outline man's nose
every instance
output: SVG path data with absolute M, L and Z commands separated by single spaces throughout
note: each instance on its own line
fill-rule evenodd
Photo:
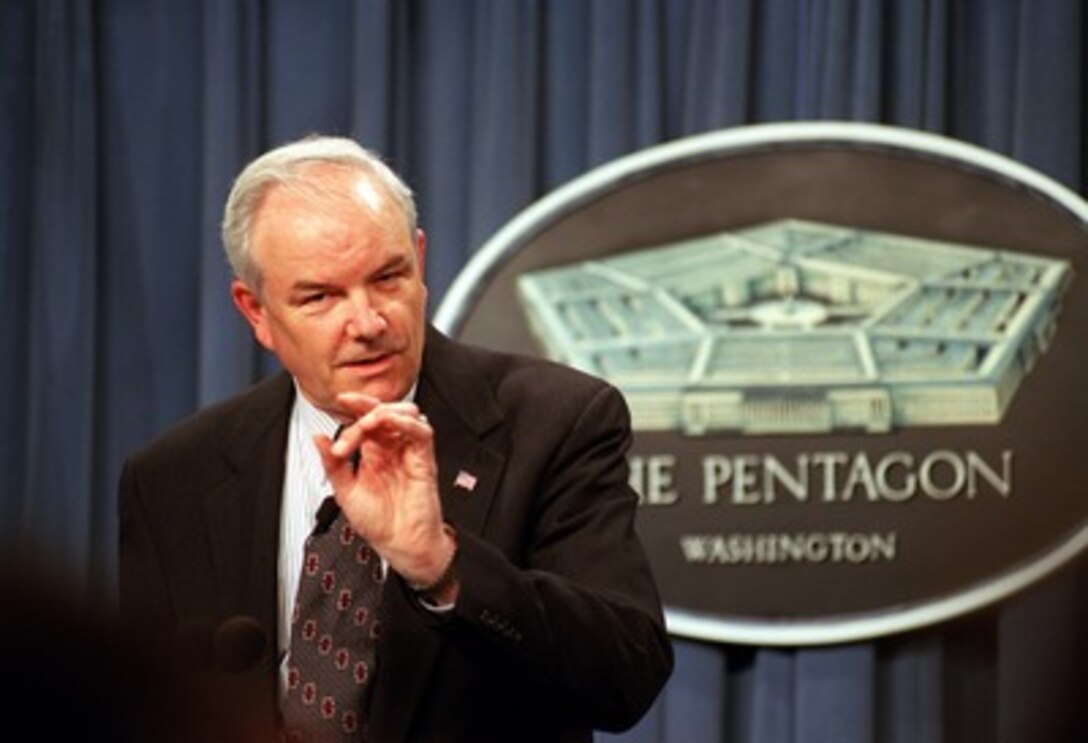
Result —
M 347 335 L 352 338 L 367 340 L 378 337 L 387 328 L 387 323 L 382 313 L 363 297 L 352 302 L 350 315 L 347 321 L 346 328 Z

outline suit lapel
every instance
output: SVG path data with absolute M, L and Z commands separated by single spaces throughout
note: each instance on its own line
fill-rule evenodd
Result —
M 432 400 L 421 400 L 421 404 L 436 433 L 436 454 L 439 490 L 442 501 L 444 518 L 459 530 L 476 534 L 482 534 L 493 503 L 496 489 L 506 458 L 496 450 L 481 443 L 477 434 L 465 426 L 443 399 L 437 398 Z
M 269 634 L 269 647 L 275 647 L 277 631 L 277 568 L 279 548 L 279 527 L 288 421 L 293 395 L 293 387 L 289 375 L 281 374 L 258 386 L 242 403 L 242 409 L 229 416 L 220 432 L 220 445 L 229 473 L 220 486 L 205 495 L 204 509 L 211 540 L 213 569 L 219 591 L 219 607 L 222 620 L 242 613 L 257 619 Z
M 495 491 L 505 463 L 505 454 L 488 441 L 487 436 L 502 420 L 501 409 L 482 370 L 476 367 L 473 355 L 429 327 L 425 355 L 417 399 L 417 403 L 434 428 L 439 491 L 442 499 L 444 517 L 460 530 L 476 534 L 483 532 L 495 495 Z
M 479 370 L 473 367 L 471 356 L 429 327 L 423 366 L 416 401 L 434 429 L 439 490 L 445 519 L 463 533 L 481 534 L 485 528 L 505 462 L 503 454 L 484 441 L 486 434 L 502 420 L 500 410 Z M 441 640 L 433 617 L 427 616 L 395 579 L 388 582 L 383 595 L 383 629 L 378 650 L 380 668 L 371 706 L 371 736 L 377 741 L 404 741 L 425 699 L 441 652 Z

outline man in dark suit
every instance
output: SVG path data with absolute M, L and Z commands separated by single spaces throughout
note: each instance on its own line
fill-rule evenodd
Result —
M 372 743 L 589 741 L 592 729 L 624 730 L 645 714 L 671 670 L 672 658 L 651 573 L 633 529 L 636 497 L 628 486 L 625 453 L 632 434 L 622 396 L 601 381 L 550 363 L 474 349 L 449 340 L 425 323 L 424 235 L 416 226 L 411 192 L 379 160 L 347 139 L 309 138 L 272 151 L 250 164 L 235 182 L 224 218 L 224 241 L 236 276 L 231 295 L 261 344 L 276 354 L 287 371 L 190 419 L 126 463 L 120 487 L 122 609 L 129 618 L 160 628 L 220 624 L 241 616 L 254 618 L 274 646 L 256 666 L 260 704 L 283 713 L 287 730 L 303 739 L 332 740 L 319 717 L 334 721 L 349 740 L 361 733 Z M 348 700 L 302 694 L 298 681 L 306 616 L 300 584 L 309 571 L 314 517 L 328 525 L 321 498 L 334 493 L 345 542 L 360 555 L 379 584 L 377 605 L 357 608 L 360 654 L 365 695 Z M 341 592 L 346 606 L 366 589 Z

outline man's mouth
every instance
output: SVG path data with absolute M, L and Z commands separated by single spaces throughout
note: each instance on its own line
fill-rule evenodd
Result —
M 338 364 L 339 367 L 353 370 L 364 371 L 376 370 L 386 365 L 394 358 L 395 354 L 391 352 L 385 352 L 368 356 L 349 359 Z

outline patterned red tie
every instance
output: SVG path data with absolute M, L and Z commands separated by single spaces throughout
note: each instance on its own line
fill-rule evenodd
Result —
M 318 511 L 315 529 L 307 540 L 292 623 L 287 672 L 287 689 L 282 708 L 286 740 L 292 743 L 327 743 L 362 740 L 366 702 L 375 669 L 375 647 L 380 628 L 377 616 L 384 576 L 380 559 L 352 529 L 330 495 Z

